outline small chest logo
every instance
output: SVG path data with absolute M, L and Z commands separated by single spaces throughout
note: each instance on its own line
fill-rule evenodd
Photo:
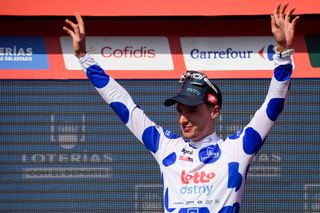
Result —
M 220 157 L 221 155 L 221 151 L 218 145 L 217 144 L 215 145 L 211 145 L 207 147 L 201 149 L 199 153 L 199 158 L 201 162 L 208 164 L 216 162 Z
M 189 157 L 193 155 L 193 150 L 189 150 L 185 148 L 184 147 L 181 151 L 182 155 L 179 156 L 179 160 L 191 162 L 193 162 L 193 158 L 191 157 Z M 188 156 L 189 154 L 190 156 Z

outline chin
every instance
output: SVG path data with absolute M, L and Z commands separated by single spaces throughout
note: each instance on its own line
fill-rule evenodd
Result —
M 185 133 L 184 132 L 183 137 L 190 140 L 194 140 L 195 136 L 191 134 Z
M 187 139 L 192 139 L 192 136 L 189 134 L 183 133 L 183 137 Z

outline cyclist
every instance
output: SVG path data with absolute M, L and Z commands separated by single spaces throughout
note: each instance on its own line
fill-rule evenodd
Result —
M 85 38 L 85 29 L 83 20 L 79 13 L 75 14 L 77 24 L 67 19 L 68 26 L 63 29 L 72 37 L 74 53 L 86 74 L 101 96 L 107 102 L 120 118 L 121 120 L 146 147 L 158 162 L 161 172 L 164 190 L 164 212 L 189 212 L 214 213 L 239 212 L 241 199 L 243 193 L 246 175 L 252 158 L 259 150 L 283 109 L 287 95 L 292 71 L 292 57 L 293 51 L 292 46 L 295 28 L 300 17 L 291 18 L 294 8 L 287 10 L 288 4 L 278 4 L 271 16 L 271 28 L 276 44 L 274 59 L 275 65 L 274 74 L 272 78 L 267 96 L 262 106 L 258 109 L 250 122 L 242 129 L 223 140 L 218 137 L 215 131 L 215 122 L 222 106 L 222 96 L 218 87 L 208 79 L 206 75 L 197 71 L 188 71 L 183 74 L 180 80 L 182 87 L 177 95 L 168 99 L 163 103 L 167 106 L 175 105 L 178 113 L 178 120 L 182 133 L 182 137 L 175 134 L 151 121 L 134 102 L 127 91 L 102 69 L 86 51 Z

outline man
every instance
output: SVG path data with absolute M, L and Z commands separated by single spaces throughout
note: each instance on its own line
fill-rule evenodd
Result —
M 117 114 L 123 122 L 154 156 L 160 167 L 164 190 L 164 212 L 189 212 L 214 213 L 239 212 L 241 199 L 243 193 L 246 175 L 252 158 L 259 150 L 283 108 L 287 95 L 292 68 L 291 56 L 293 52 L 292 45 L 295 27 L 300 17 L 291 19 L 294 8 L 287 11 L 288 4 L 283 5 L 278 4 L 271 18 L 271 28 L 276 44 L 274 59 L 275 63 L 274 73 L 267 96 L 261 107 L 255 114 L 251 121 L 242 129 L 224 140 L 219 139 L 215 131 L 215 123 L 222 105 L 221 91 L 203 73 L 195 71 L 188 71 L 181 78 L 182 86 L 178 94 L 164 102 L 167 107 L 176 104 L 178 116 L 178 122 L 182 130 L 183 137 L 178 136 L 151 121 L 133 101 L 127 91 L 122 87 L 111 77 L 107 75 L 104 71 L 86 51 L 84 22 L 78 12 L 75 16 L 78 23 L 74 23 L 69 20 L 65 21 L 71 28 L 64 27 L 65 31 L 72 37 L 74 52 L 89 79 L 103 98 Z

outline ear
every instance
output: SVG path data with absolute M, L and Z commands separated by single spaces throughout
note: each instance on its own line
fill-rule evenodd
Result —
M 218 105 L 214 105 L 216 106 L 212 107 L 211 116 L 212 119 L 216 119 L 219 115 L 220 110 L 220 106 Z

